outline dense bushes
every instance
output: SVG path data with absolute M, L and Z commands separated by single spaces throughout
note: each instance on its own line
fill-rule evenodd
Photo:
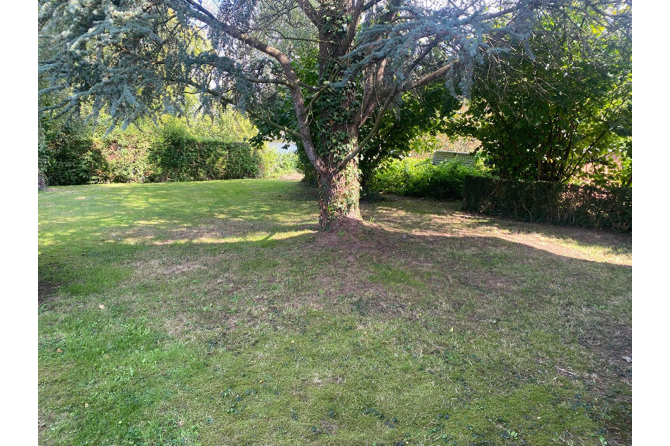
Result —
M 488 214 L 505 216 L 524 221 L 549 222 L 554 224 L 583 226 L 589 228 L 609 229 L 629 233 L 632 229 L 632 189 L 622 188 L 603 189 L 593 186 L 582 186 L 545 182 L 527 182 L 468 176 L 465 179 L 464 209 Z
M 44 143 L 40 145 L 40 149 L 38 153 L 39 167 L 50 185 L 77 185 L 96 181 L 96 174 L 106 162 L 99 149 L 94 148 L 92 138 L 79 126 L 74 124 L 60 125 L 53 125 L 47 123 L 42 125 L 43 139 Z
M 153 132 L 116 132 L 106 138 L 93 138 L 93 144 L 90 151 L 96 151 L 101 154 L 103 162 L 97 166 L 91 182 L 102 183 L 141 183 L 151 181 L 151 176 L 154 168 L 150 163 L 148 158 L 155 136 Z
M 297 172 L 299 168 L 299 162 L 297 153 L 285 151 L 281 152 L 271 149 L 267 150 L 263 150 L 259 152 L 260 161 L 259 170 L 259 177 L 264 178 L 276 178 Z
M 375 173 L 369 187 L 373 191 L 384 192 L 398 195 L 414 197 L 426 197 L 444 199 L 463 199 L 464 178 L 468 175 L 487 175 L 480 167 L 464 165 L 457 161 L 444 163 L 436 166 L 432 165 L 430 159 L 419 160 L 410 158 L 406 158 L 402 160 L 393 160 Z
M 247 143 L 228 143 L 215 140 L 199 139 L 192 136 L 181 126 L 171 125 L 164 128 L 157 141 L 152 147 L 149 153 L 148 162 L 156 168 L 152 178 L 159 181 L 192 181 L 225 179 L 254 178 L 259 174 L 259 159 Z
M 160 130 L 153 126 L 145 125 L 123 131 L 117 130 L 106 136 L 82 124 L 70 123 L 54 123 L 43 119 L 40 126 L 39 168 L 49 185 L 70 185 L 96 183 L 129 183 L 246 178 L 272 178 L 296 171 L 296 155 L 292 153 L 281 154 L 266 148 L 252 149 L 249 144 L 216 139 L 209 136 L 204 138 L 194 136 L 186 126 L 175 120 L 170 122 Z

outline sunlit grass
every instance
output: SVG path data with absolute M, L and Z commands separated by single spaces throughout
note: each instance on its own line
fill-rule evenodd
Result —
M 463 214 L 458 203 L 396 198 L 362 208 L 366 224 L 358 233 L 317 233 L 316 193 L 292 181 L 251 181 L 64 187 L 40 194 L 39 259 L 40 270 L 39 349 L 40 444 L 206 444 L 402 444 L 497 445 L 592 444 L 630 444 L 631 237 L 601 232 L 524 223 Z

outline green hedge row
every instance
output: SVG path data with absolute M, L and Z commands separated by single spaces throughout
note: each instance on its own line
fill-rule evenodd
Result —
M 183 126 L 168 125 L 159 132 L 117 132 L 102 139 L 79 127 L 55 126 L 44 126 L 43 140 L 39 152 L 39 166 L 46 179 L 48 185 L 72 185 L 96 183 L 133 183 L 175 181 L 191 181 L 248 178 L 271 178 L 291 173 L 297 169 L 297 155 L 293 153 L 279 153 L 269 149 L 253 149 L 248 143 L 230 142 L 193 137 Z
M 175 126 L 165 128 L 149 153 L 148 160 L 151 165 L 155 166 L 154 178 L 159 181 L 193 181 L 227 179 L 253 178 L 258 176 L 260 159 L 247 143 L 232 143 L 213 140 L 201 139 L 188 135 L 183 128 Z
M 417 160 L 417 159 L 406 158 L 402 160 L 394 160 L 381 169 L 374 173 L 370 186 L 371 190 L 409 197 L 424 197 L 442 199 L 462 199 L 464 191 L 464 180 L 467 175 L 487 175 L 481 169 L 475 166 L 464 164 L 458 161 L 445 162 L 438 165 L 433 165 L 430 159 Z
M 615 188 L 607 190 L 592 186 L 579 186 L 566 184 L 543 182 L 527 182 L 472 176 L 466 176 L 464 184 L 464 210 L 509 217 L 523 221 L 546 222 L 559 225 L 570 225 L 627 232 L 632 232 L 632 188 Z

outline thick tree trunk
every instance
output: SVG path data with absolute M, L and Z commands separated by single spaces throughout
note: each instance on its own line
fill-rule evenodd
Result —
M 358 163 L 355 159 L 350 161 L 346 167 L 340 171 L 329 168 L 319 174 L 319 202 L 320 208 L 319 225 L 322 230 L 329 230 L 337 227 L 349 220 L 361 220 L 359 204 L 360 196 L 360 172 L 358 168 Z

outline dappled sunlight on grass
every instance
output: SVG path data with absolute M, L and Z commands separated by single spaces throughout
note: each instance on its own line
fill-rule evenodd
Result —
M 132 237 L 121 239 L 120 243 L 131 245 L 135 245 L 150 244 L 162 246 L 166 245 L 189 244 L 218 244 L 248 242 L 268 242 L 288 239 L 302 235 L 316 232 L 305 230 L 299 231 L 276 233 L 250 233 L 241 237 L 235 237 L 233 236 L 224 238 L 218 237 L 205 236 L 194 238 L 171 239 L 153 240 L 153 236 L 147 236 L 143 238 L 132 238 Z
M 407 232 L 420 236 L 457 237 L 479 236 L 484 235 L 521 244 L 562 256 L 599 262 L 626 265 L 632 265 L 632 245 L 630 235 L 610 233 L 579 228 L 561 227 L 531 223 L 517 222 L 489 217 L 481 217 L 459 211 L 457 204 L 428 200 L 421 200 L 422 212 L 417 215 L 417 203 L 407 203 L 407 199 L 396 198 L 392 203 L 395 207 L 386 204 L 369 206 L 370 217 L 390 231 Z
M 182 444 L 288 444 L 535 444 L 597 444 L 600 434 L 612 445 L 630 442 L 631 312 L 630 242 L 619 235 L 486 218 L 460 212 L 459 203 L 395 198 L 379 204 L 363 204 L 364 223 L 350 231 L 318 232 L 316 193 L 294 182 L 248 181 L 71 187 L 40 194 L 39 259 L 39 398 L 40 442 L 46 444 L 122 444 L 144 438 Z

